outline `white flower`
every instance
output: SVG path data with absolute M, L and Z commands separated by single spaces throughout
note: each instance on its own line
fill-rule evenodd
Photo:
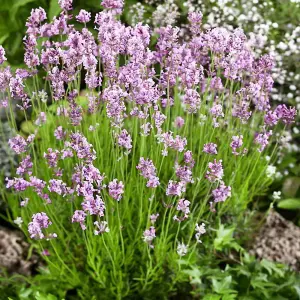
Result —
M 276 167 L 272 165 L 269 165 L 266 170 L 266 176 L 269 178 L 273 178 L 276 173 Z
M 13 222 L 21 228 L 23 221 L 21 217 L 17 217 Z
M 281 198 L 281 191 L 274 191 L 273 194 L 273 199 L 276 200 L 280 200 Z
M 177 252 L 180 257 L 185 256 L 187 254 L 188 250 L 188 249 L 187 245 L 186 245 L 182 243 L 178 243 Z
M 205 225 L 203 222 L 200 226 L 197 223 L 196 226 L 195 230 L 196 232 L 195 236 L 198 243 L 202 243 L 202 241 L 200 239 L 201 235 L 202 235 L 206 233 Z

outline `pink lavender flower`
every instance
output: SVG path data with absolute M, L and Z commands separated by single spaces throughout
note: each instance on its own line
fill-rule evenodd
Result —
M 17 191 L 24 191 L 29 187 L 31 186 L 31 183 L 22 178 L 18 178 L 10 179 L 6 178 L 7 183 L 6 184 L 6 188 L 10 188 L 12 187 Z
M 32 170 L 31 170 L 33 166 L 30 155 L 27 155 L 21 162 L 19 166 L 16 171 L 16 174 L 19 175 L 24 176 L 22 175 L 27 174 L 31 175 L 32 174 Z
M 213 77 L 211 80 L 210 84 L 210 88 L 213 90 L 218 91 L 224 90 L 222 89 L 224 88 L 222 83 L 221 78 L 217 77 Z
M 68 194 L 72 194 L 73 192 L 73 190 L 67 187 L 66 183 L 59 179 L 51 179 L 50 181 L 49 179 L 49 184 L 48 188 L 50 192 L 53 192 L 59 194 L 57 195 L 62 195 L 63 197 Z
M 279 119 L 279 118 L 276 112 L 274 110 L 274 112 L 270 110 L 271 111 L 268 111 L 265 115 L 264 119 L 264 123 L 269 126 L 274 126 L 278 123 Z
M 79 22 L 84 23 L 88 23 L 91 19 L 91 13 L 86 11 L 87 10 L 81 9 L 79 13 L 76 17 L 76 20 Z
M 16 137 L 9 139 L 8 143 L 10 147 L 10 148 L 18 154 L 20 154 L 26 152 L 27 144 L 27 143 L 23 137 L 19 135 L 16 136 Z
M 109 191 L 109 195 L 114 199 L 118 201 L 120 201 L 124 192 L 124 185 L 122 181 L 117 182 L 119 181 L 116 179 L 115 179 L 108 184 Z
M 185 138 L 183 138 L 178 135 L 174 138 L 171 133 L 166 132 L 161 135 L 161 140 L 164 144 L 165 148 L 165 151 L 167 151 L 167 148 L 171 148 L 179 152 L 183 152 L 187 144 L 187 139 Z
M 296 109 L 293 107 L 287 108 L 286 105 L 282 104 L 284 105 L 278 105 L 275 110 L 274 112 L 277 114 L 278 118 L 282 120 L 284 124 L 289 124 L 293 122 L 294 122 L 295 116 L 296 118 L 297 113 Z
M 269 138 L 272 134 L 272 130 L 268 131 L 270 132 L 265 132 L 257 134 L 254 141 L 255 143 L 260 145 L 260 148 L 257 150 L 260 152 L 262 152 L 269 143 Z
M 48 148 L 48 153 L 44 153 L 44 159 L 45 157 L 47 161 L 49 166 L 52 168 L 57 167 L 59 156 L 60 152 L 58 150 L 54 150 L 54 152 L 52 148 Z
M 208 143 L 206 144 L 205 144 L 203 148 L 203 152 L 207 153 L 208 154 L 217 154 L 217 145 L 213 143 Z
M 206 178 L 211 182 L 215 182 L 217 180 L 221 180 L 224 175 L 224 173 L 222 165 L 222 160 L 217 161 L 215 158 L 214 162 L 209 162 L 208 166 L 209 168 L 209 169 L 206 174 Z
M 153 244 L 152 244 L 154 239 L 156 236 L 155 232 L 155 228 L 156 227 L 152 226 L 150 228 L 144 231 L 143 236 L 143 241 L 147 243 L 151 248 L 154 248 Z
M 185 92 L 185 94 L 183 98 L 183 102 L 187 107 L 188 111 L 191 113 L 195 113 L 199 109 L 201 102 L 199 93 L 196 90 L 192 89 L 186 89 Z
M 189 165 L 190 168 L 193 168 L 195 164 L 195 162 L 192 156 L 192 152 L 189 150 L 185 152 L 184 155 L 184 162 Z
M 101 4 L 104 8 L 108 9 L 112 9 L 116 11 L 117 13 L 121 13 L 122 11 L 122 9 L 124 5 L 124 0 L 102 0 Z
M 158 212 L 157 214 L 154 214 L 150 215 L 150 220 L 151 224 L 154 224 L 157 220 L 157 219 L 159 216 Z
M 188 16 L 188 20 L 190 23 L 190 29 L 193 35 L 199 35 L 201 33 L 201 29 L 200 27 L 202 23 L 203 14 L 200 12 L 190 12 Z
M 66 131 L 63 130 L 62 126 L 59 126 L 54 132 L 54 136 L 55 136 L 57 140 L 64 140 L 66 136 Z
M 58 0 L 58 2 L 61 8 L 64 10 L 69 11 L 67 10 L 72 10 L 72 4 L 73 0 Z
M 203 223 L 199 226 L 200 225 L 196 224 L 195 232 L 196 231 L 195 237 L 198 243 L 202 243 L 202 241 L 200 239 L 201 235 L 202 235 L 206 233 L 205 224 Z
M 101 197 L 98 195 L 96 195 L 96 200 L 92 195 L 85 197 L 85 198 L 82 204 L 82 206 L 83 210 L 87 212 L 91 215 L 96 215 L 103 218 L 105 209 L 106 209 L 105 204 Z
M 177 211 L 182 212 L 184 215 L 181 217 L 179 217 L 176 215 L 172 218 L 176 221 L 180 222 L 188 218 L 188 216 L 190 212 L 189 206 L 191 202 L 185 199 L 180 199 L 178 202 L 177 207 Z
M 237 150 L 242 147 L 243 143 L 243 135 L 239 135 L 241 136 L 234 136 L 232 137 L 232 141 L 230 145 L 230 146 L 232 149 L 232 153 L 235 155 L 239 155 L 239 152 L 238 154 Z
M 102 234 L 106 232 L 109 232 L 110 231 L 108 225 L 109 224 L 105 221 L 99 221 L 101 222 L 95 221 L 94 224 L 95 225 L 97 229 L 95 231 L 94 229 L 94 234 L 97 235 Z
M 44 229 L 48 228 L 52 223 L 49 219 L 49 217 L 44 212 L 40 212 L 42 213 L 33 214 L 32 219 L 32 223 L 31 221 L 28 225 L 28 231 L 30 235 L 31 238 L 42 239 L 43 239 L 46 237 L 42 231 Z M 58 236 L 55 234 L 50 234 L 52 235 L 47 237 L 51 237 L 54 238 Z
M 84 211 L 80 210 L 76 210 L 73 215 L 72 218 L 72 223 L 77 222 L 79 223 L 83 231 L 84 230 L 86 229 L 86 225 L 84 224 L 86 216 L 86 213 Z
M 156 175 L 156 169 L 152 161 L 153 160 L 147 159 L 146 160 L 142 157 L 141 156 L 139 163 L 136 167 L 141 173 L 141 174 L 144 178 L 148 179 L 147 186 L 148 187 L 154 188 L 158 186 L 160 183 L 159 184 L 159 179 Z
M 213 190 L 212 192 L 214 200 L 214 202 L 223 202 L 228 198 L 231 196 L 231 187 L 227 186 L 225 186 L 224 182 L 221 182 L 219 187 Z
M 47 117 L 46 118 L 46 114 L 45 112 L 41 112 L 38 117 L 36 121 L 35 122 L 36 125 L 40 126 L 45 123 L 46 123 Z
M 181 128 L 183 127 L 185 122 L 183 118 L 181 117 L 177 117 L 174 122 L 174 126 L 177 128 Z
M 171 180 L 169 180 L 166 192 L 167 197 L 168 196 L 181 196 L 181 195 L 185 190 L 185 184 L 182 182 L 178 182 Z
M 0 66 L 2 64 L 7 60 L 5 56 L 5 52 L 4 48 L 0 45 Z
M 123 147 L 129 151 L 127 152 L 130 152 L 132 148 L 132 140 L 130 135 L 127 131 L 126 129 L 123 129 L 119 135 L 118 138 L 118 145 L 121 147 Z
M 29 198 L 23 198 L 25 199 L 21 201 L 20 204 L 21 207 L 26 207 L 29 201 Z
M 175 170 L 176 176 L 181 180 L 179 181 L 187 183 L 191 182 L 192 183 L 193 181 L 191 168 L 187 166 L 182 166 L 178 165 L 176 166 L 175 167 L 176 172 Z

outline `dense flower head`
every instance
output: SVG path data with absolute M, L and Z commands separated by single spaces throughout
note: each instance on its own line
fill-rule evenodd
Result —
M 17 136 L 9 140 L 8 143 L 11 149 L 17 153 L 18 154 L 20 154 L 26 152 L 27 148 L 27 143 L 25 139 L 22 136 L 18 135 Z
M 112 198 L 118 201 L 120 201 L 124 192 L 124 185 L 122 181 L 117 182 L 119 181 L 116 179 L 115 179 L 108 184 L 109 194 Z
M 26 174 L 30 175 L 32 174 L 32 170 L 31 170 L 33 166 L 30 155 L 27 155 L 20 163 L 19 167 L 17 168 L 16 173 L 17 175 L 21 175 L 22 176 Z
M 7 60 L 5 56 L 5 52 L 4 48 L 0 45 L 0 66 L 2 64 Z
M 152 225 L 149 229 L 145 230 L 143 234 L 143 238 L 144 242 L 145 242 L 152 248 L 154 248 L 153 244 L 152 244 L 155 237 L 156 237 L 156 233 L 154 225 L 153 227 Z
M 238 149 L 242 147 L 243 143 L 243 136 L 241 135 L 237 136 L 233 136 L 232 138 L 232 141 L 230 145 L 230 146 L 232 149 L 232 153 L 236 155 L 240 155 L 239 154 L 237 151 Z
M 213 190 L 212 193 L 214 200 L 214 202 L 224 202 L 227 198 L 231 196 L 231 187 L 227 186 L 225 186 L 224 182 L 221 182 L 219 187 Z
M 42 212 L 40 213 L 34 214 L 32 217 L 32 223 L 31 221 L 28 225 L 28 231 L 30 235 L 31 238 L 42 239 L 47 238 L 45 237 L 50 238 L 50 237 L 54 238 L 57 236 L 56 234 L 46 235 L 46 237 L 42 230 L 48 228 L 52 223 L 46 213 Z
M 214 162 L 209 162 L 208 167 L 209 169 L 206 174 L 206 178 L 211 182 L 216 182 L 214 181 L 220 180 L 223 178 L 224 174 L 222 163 L 222 160 L 217 161 L 215 158 Z
M 104 221 L 99 221 L 101 222 L 95 221 L 94 224 L 96 228 L 94 231 L 94 234 L 97 235 L 109 232 L 110 230 L 108 226 L 108 222 Z
M 76 210 L 73 215 L 72 218 L 72 223 L 77 222 L 79 223 L 82 229 L 82 230 L 86 230 L 86 225 L 84 224 L 86 217 L 86 213 L 84 211 L 80 210 Z
M 119 135 L 118 138 L 118 144 L 120 147 L 124 147 L 126 149 L 130 152 L 132 148 L 132 140 L 130 135 L 127 131 L 126 129 L 123 129 Z
M 60 6 L 62 9 L 67 11 L 72 10 L 72 6 L 73 0 L 58 0 L 58 2 Z
M 86 11 L 87 10 L 81 9 L 79 13 L 76 17 L 76 20 L 79 22 L 84 23 L 88 23 L 91 19 L 91 13 Z
M 271 130 L 269 131 L 268 131 L 260 133 L 257 134 L 254 141 L 255 141 L 255 143 L 259 145 L 258 151 L 261 152 L 264 150 L 269 143 L 269 138 L 272 134 L 272 130 Z
M 208 143 L 206 144 L 205 144 L 203 148 L 203 152 L 207 153 L 208 154 L 217 154 L 217 145 L 213 143 Z

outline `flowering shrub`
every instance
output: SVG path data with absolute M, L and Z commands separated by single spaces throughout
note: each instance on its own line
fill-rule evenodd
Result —
M 72 0 L 59 0 L 63 12 L 49 23 L 45 23 L 47 16 L 42 8 L 34 9 L 26 24 L 28 33 L 24 39 L 26 69 L 18 69 L 14 72 L 5 63 L 5 51 L 1 47 L 0 89 L 8 94 L 8 106 L 16 97 L 22 101 L 19 107 L 27 118 L 31 108 L 36 131 L 27 137 L 18 135 L 9 140 L 10 147 L 21 159 L 14 178 L 6 178 L 7 198 L 14 217 L 34 246 L 43 254 L 52 278 L 57 276 L 71 288 L 77 289 L 78 296 L 85 299 L 100 292 L 104 298 L 141 297 L 166 297 L 187 275 L 182 271 L 182 265 L 201 261 L 217 244 L 209 245 L 216 235 L 214 230 L 224 216 L 241 214 L 255 195 L 263 194 L 272 181 L 272 175 L 265 176 L 276 156 L 278 139 L 276 135 L 281 123 L 287 126 L 294 121 L 296 110 L 283 104 L 275 108 L 270 107 L 269 98 L 273 83 L 271 75 L 273 62 L 268 54 L 257 59 L 247 45 L 247 38 L 241 29 L 232 32 L 223 28 L 201 31 L 202 14 L 190 13 L 189 18 L 193 38 L 185 44 L 179 41 L 179 29 L 171 26 L 161 27 L 153 33 L 147 25 L 126 26 L 118 19 L 124 3 L 120 0 L 102 0 L 103 11 L 95 16 L 96 38 L 86 27 L 86 22 L 92 22 L 90 14 L 84 10 L 72 17 Z M 68 22 L 73 18 L 84 25 L 80 31 Z M 33 82 L 34 90 L 29 90 L 29 82 Z M 43 73 L 43 81 L 39 80 L 38 72 Z M 155 40 L 154 48 L 150 47 L 150 40 Z M 269 163 L 265 158 L 268 153 L 270 157 Z

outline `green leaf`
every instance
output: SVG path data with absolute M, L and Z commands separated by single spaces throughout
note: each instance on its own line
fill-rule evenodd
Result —
M 286 199 L 284 200 L 283 200 L 278 203 L 278 207 L 282 209 L 284 209 L 295 210 L 300 209 L 300 199 Z
M 236 293 L 236 291 L 235 291 L 230 288 L 231 286 L 232 281 L 232 277 L 231 275 L 219 280 L 212 278 L 213 289 L 216 293 L 221 294 L 227 294 Z
M 217 236 L 214 241 L 214 246 L 216 250 L 221 251 L 224 247 L 229 246 L 231 245 L 234 240 L 233 237 L 233 233 L 235 229 L 234 227 L 229 228 L 225 228 L 223 224 L 221 224 L 217 232 Z
M 13 4 L 10 10 L 9 9 L 10 13 L 11 19 L 14 20 L 17 13 L 20 7 L 24 6 L 29 3 L 32 2 L 36 1 L 34 0 L 15 0 L 13 3 Z
M 208 294 L 204 296 L 203 300 L 220 300 L 221 298 L 221 296 L 219 295 L 212 294 Z
M 59 5 L 57 0 L 51 0 L 50 3 L 50 5 L 48 15 L 49 20 L 51 20 L 60 13 L 61 9 Z

